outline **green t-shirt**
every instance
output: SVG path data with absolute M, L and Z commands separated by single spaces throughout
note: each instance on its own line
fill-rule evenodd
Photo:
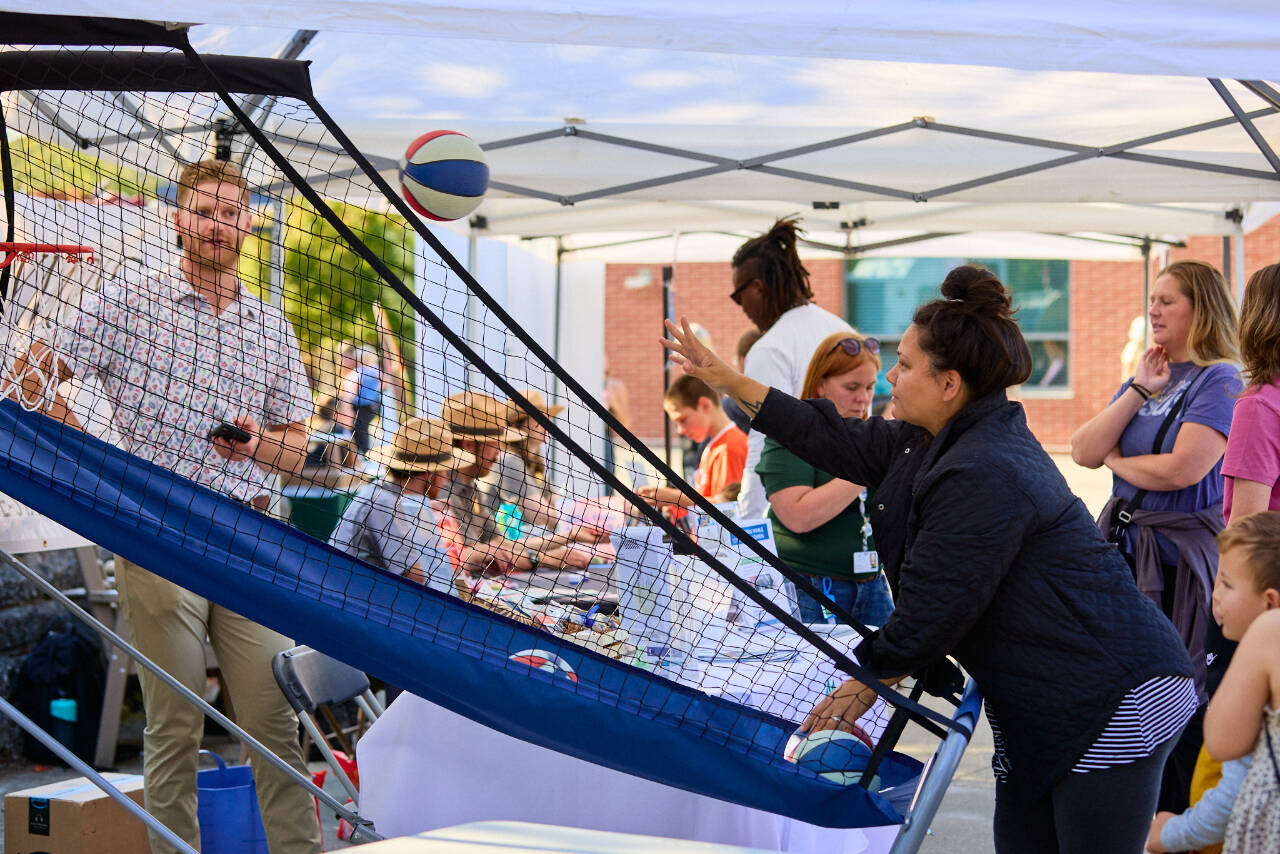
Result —
M 806 533 L 794 533 L 780 522 L 771 508 L 767 514 L 773 524 L 775 541 L 779 557 L 800 572 L 847 580 L 853 578 L 853 553 L 863 550 L 862 531 L 865 520 L 856 498 L 838 515 L 826 523 Z M 820 487 L 835 478 L 802 461 L 773 439 L 767 438 L 756 469 L 767 495 L 791 487 L 799 486 Z M 874 550 L 874 539 L 869 535 L 864 549 Z M 869 492 L 865 501 L 871 501 Z

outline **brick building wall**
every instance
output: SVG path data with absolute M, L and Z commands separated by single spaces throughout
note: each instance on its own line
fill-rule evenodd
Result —
M 1044 393 L 1043 397 L 1031 392 L 1022 395 L 1030 429 L 1049 450 L 1060 450 L 1066 447 L 1074 430 L 1105 406 L 1121 381 L 1120 360 L 1132 319 L 1143 313 L 1143 271 L 1141 262 L 1108 262 L 1078 261 L 1070 265 L 1070 343 L 1068 357 L 1069 390 Z
M 1121 381 L 1120 358 L 1133 317 L 1144 314 L 1142 262 L 1074 261 L 1071 265 L 1071 300 L 1069 369 L 1070 389 L 1059 393 L 1026 392 L 1022 397 L 1032 431 L 1049 450 L 1064 450 L 1076 428 L 1106 405 Z M 636 434 L 649 441 L 662 441 L 662 352 L 657 340 L 661 326 L 661 265 L 607 265 L 605 303 L 605 348 L 612 372 L 628 384 Z M 727 263 L 677 264 L 674 272 L 675 312 L 706 326 L 720 355 L 731 358 L 736 339 L 750 325 L 740 309 L 728 299 L 732 274 Z M 806 261 L 818 305 L 844 315 L 843 261 L 831 259 Z M 1245 236 L 1245 278 L 1258 268 L 1280 261 L 1280 219 L 1279 215 Z M 1169 261 L 1195 257 L 1222 265 L 1222 240 L 1218 236 L 1189 237 L 1186 248 L 1170 250 Z M 653 281 L 646 287 L 628 290 L 623 283 L 645 266 L 649 266 Z M 1153 259 L 1153 275 L 1163 259 Z

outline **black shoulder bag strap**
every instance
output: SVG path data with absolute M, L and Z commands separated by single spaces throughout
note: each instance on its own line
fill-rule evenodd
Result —
M 1118 502 L 1117 510 L 1114 516 L 1110 536 L 1112 542 L 1119 543 L 1132 522 L 1134 512 L 1138 510 L 1149 490 L 1139 488 L 1131 500 Z M 1198 381 L 1206 368 L 1202 366 L 1173 405 L 1158 431 L 1153 442 L 1152 454 L 1160 454 L 1167 434 L 1184 410 L 1189 393 Z

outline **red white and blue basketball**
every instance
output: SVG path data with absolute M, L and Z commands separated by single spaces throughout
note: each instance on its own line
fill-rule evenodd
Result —
M 574 682 L 578 682 L 578 676 L 571 666 L 561 658 L 550 652 L 538 649 L 527 649 L 515 653 L 509 656 L 510 660 L 527 665 L 535 669 L 552 673 L 557 673 Z
M 823 778 L 841 785 L 853 785 L 859 782 L 872 752 L 868 738 L 860 732 L 856 734 L 835 729 L 817 731 L 804 736 L 786 758 L 798 765 L 813 771 Z
M 479 206 L 488 187 L 489 170 L 483 150 L 468 136 L 452 130 L 437 130 L 422 135 L 411 143 L 399 165 L 399 174 L 403 196 L 413 209 L 424 216 L 437 221 L 457 220 L 468 215 Z

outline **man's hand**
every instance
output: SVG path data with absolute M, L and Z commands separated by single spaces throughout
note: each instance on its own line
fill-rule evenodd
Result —
M 244 442 L 235 442 L 226 438 L 215 436 L 211 438 L 211 442 L 219 456 L 226 460 L 237 461 L 253 458 L 259 447 L 261 427 L 251 416 L 237 416 L 231 423 L 250 434 L 250 438 Z

